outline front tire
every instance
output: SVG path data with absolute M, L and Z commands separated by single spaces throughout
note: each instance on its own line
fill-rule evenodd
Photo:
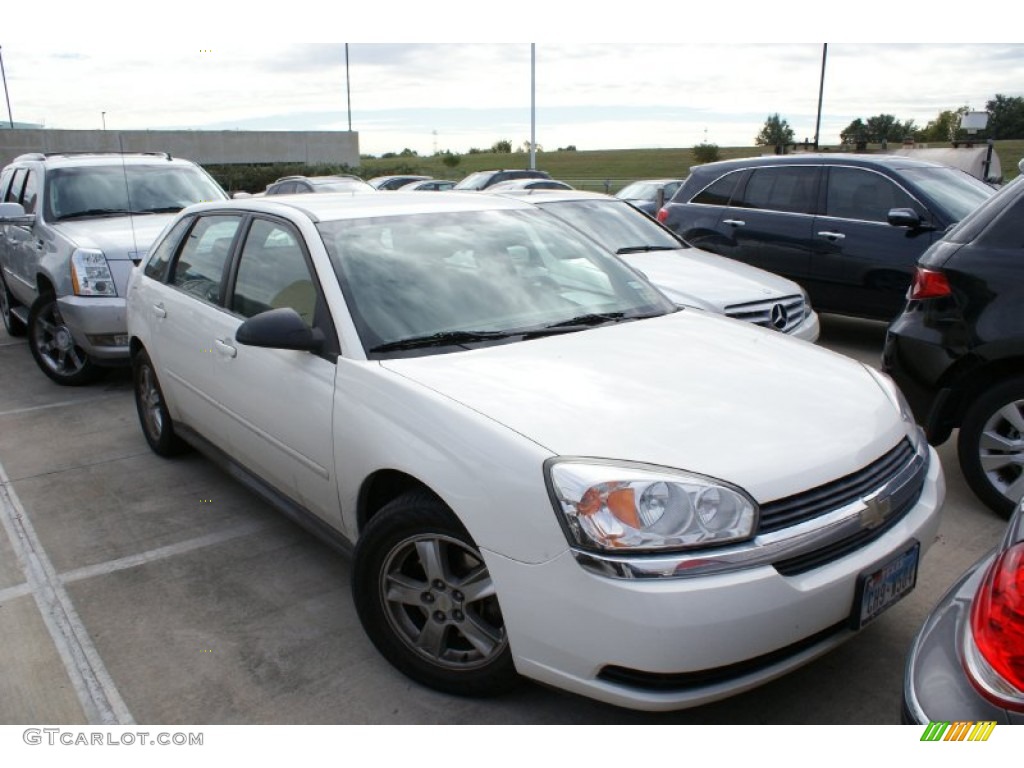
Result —
M 354 558 L 352 590 L 358 615 L 371 641 L 391 664 L 415 681 L 442 692 L 466 696 L 491 696 L 507 691 L 518 682 L 494 585 L 477 546 L 451 511 L 433 495 L 420 491 L 403 495 L 385 506 L 367 525 L 358 542 Z
M 141 427 L 148 444 L 155 453 L 164 457 L 172 457 L 185 451 L 189 447 L 176 434 L 152 363 L 147 353 L 142 349 L 132 360 L 134 394 Z
M 1006 381 L 985 392 L 970 405 L 961 424 L 958 440 L 958 456 L 962 471 L 969 486 L 981 501 L 1002 516 L 1008 518 L 1024 496 L 1024 378 L 1014 378 Z
M 13 314 L 12 310 L 15 300 L 9 290 L 1 271 L 0 273 L 0 311 L 6 332 L 13 337 L 20 337 L 25 335 L 26 331 L 26 326 L 18 317 Z
M 44 293 L 39 296 L 30 309 L 28 320 L 29 347 L 38 366 L 50 379 L 63 386 L 79 386 L 95 382 L 103 373 L 103 369 L 95 365 L 85 351 L 75 343 L 74 337 L 61 316 L 56 297 L 51 293 Z

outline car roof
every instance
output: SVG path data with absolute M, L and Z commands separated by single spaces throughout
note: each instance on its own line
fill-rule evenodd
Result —
M 843 153 L 799 153 L 787 155 L 772 155 L 724 160 L 690 167 L 692 172 L 702 174 L 720 172 L 741 168 L 777 165 L 807 165 L 836 164 L 878 168 L 882 167 L 894 170 L 914 168 L 942 168 L 941 164 L 925 160 L 896 155 L 878 155 Z
M 29 153 L 18 156 L 11 163 L 40 162 L 50 167 L 97 166 L 116 164 L 144 165 L 161 164 L 196 165 L 191 161 L 184 158 L 173 157 L 167 153 L 156 152 L 123 153 L 115 152 L 70 152 L 66 153 Z
M 398 215 L 531 208 L 526 203 L 499 195 L 481 195 L 477 193 L 447 192 L 443 195 L 424 195 L 420 193 L 395 191 L 391 193 L 376 195 L 344 192 L 307 195 L 239 198 L 231 200 L 196 204 L 185 209 L 185 213 L 219 210 L 249 211 L 283 215 L 296 212 L 304 215 L 314 222 Z
M 492 192 L 491 196 L 519 199 L 532 203 L 581 201 L 588 200 L 599 200 L 621 205 L 628 204 L 622 199 L 601 193 L 578 190 L 546 189 L 504 189 Z

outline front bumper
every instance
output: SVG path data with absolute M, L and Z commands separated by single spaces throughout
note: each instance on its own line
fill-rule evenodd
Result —
M 485 555 L 501 597 L 501 604 L 517 669 L 523 675 L 614 705 L 647 710 L 671 710 L 708 703 L 756 687 L 814 659 L 854 635 L 848 623 L 854 605 L 858 576 L 882 564 L 917 539 L 923 551 L 935 540 L 945 488 L 941 468 L 933 449 L 922 493 L 912 509 L 882 536 L 846 556 L 795 576 L 783 577 L 771 564 L 700 577 L 635 580 L 608 578 L 586 570 L 567 551 L 550 562 L 530 566 L 489 552 Z
M 65 323 L 72 333 L 76 342 L 89 355 L 93 362 L 102 365 L 126 364 L 129 359 L 126 313 L 126 300 L 122 297 L 84 297 L 70 295 L 57 298 L 58 307 Z
M 818 315 L 815 311 L 811 310 L 806 318 L 795 328 L 788 335 L 813 343 L 817 341 L 820 335 L 820 323 Z

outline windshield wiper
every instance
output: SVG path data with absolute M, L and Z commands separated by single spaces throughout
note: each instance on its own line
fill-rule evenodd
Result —
M 621 248 L 616 251 L 616 255 L 647 252 L 660 251 L 679 250 L 679 246 L 663 246 L 646 245 L 642 246 L 634 246 Z
M 88 217 L 95 217 L 121 215 L 132 213 L 131 211 L 124 209 L 118 209 L 101 208 L 97 209 L 90 209 L 62 215 L 57 218 L 57 221 Z
M 174 213 L 181 211 L 183 206 L 175 205 L 176 206 L 153 207 L 135 211 L 132 213 L 143 214 Z
M 475 331 L 457 330 L 455 331 L 446 331 L 417 337 L 413 337 L 384 343 L 371 348 L 368 352 L 375 353 L 440 346 L 461 345 L 466 343 L 504 339 L 523 335 L 523 331 Z
M 594 326 L 609 323 L 617 322 L 627 319 L 625 312 L 612 312 L 610 313 L 590 313 L 574 317 L 570 319 L 545 326 L 538 330 L 542 332 L 547 330 L 564 329 L 571 329 Z

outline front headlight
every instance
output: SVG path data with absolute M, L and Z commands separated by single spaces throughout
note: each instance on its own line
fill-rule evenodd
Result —
M 559 460 L 547 464 L 547 476 L 551 493 L 573 543 L 583 548 L 620 552 L 624 550 L 657 551 L 690 549 L 735 542 L 752 537 L 756 529 L 758 510 L 756 503 L 739 489 L 717 480 L 681 471 L 626 463 L 579 460 Z
M 78 249 L 73 254 L 71 260 L 71 275 L 74 293 L 83 296 L 117 296 L 115 284 L 106 259 L 102 251 L 86 249 Z

